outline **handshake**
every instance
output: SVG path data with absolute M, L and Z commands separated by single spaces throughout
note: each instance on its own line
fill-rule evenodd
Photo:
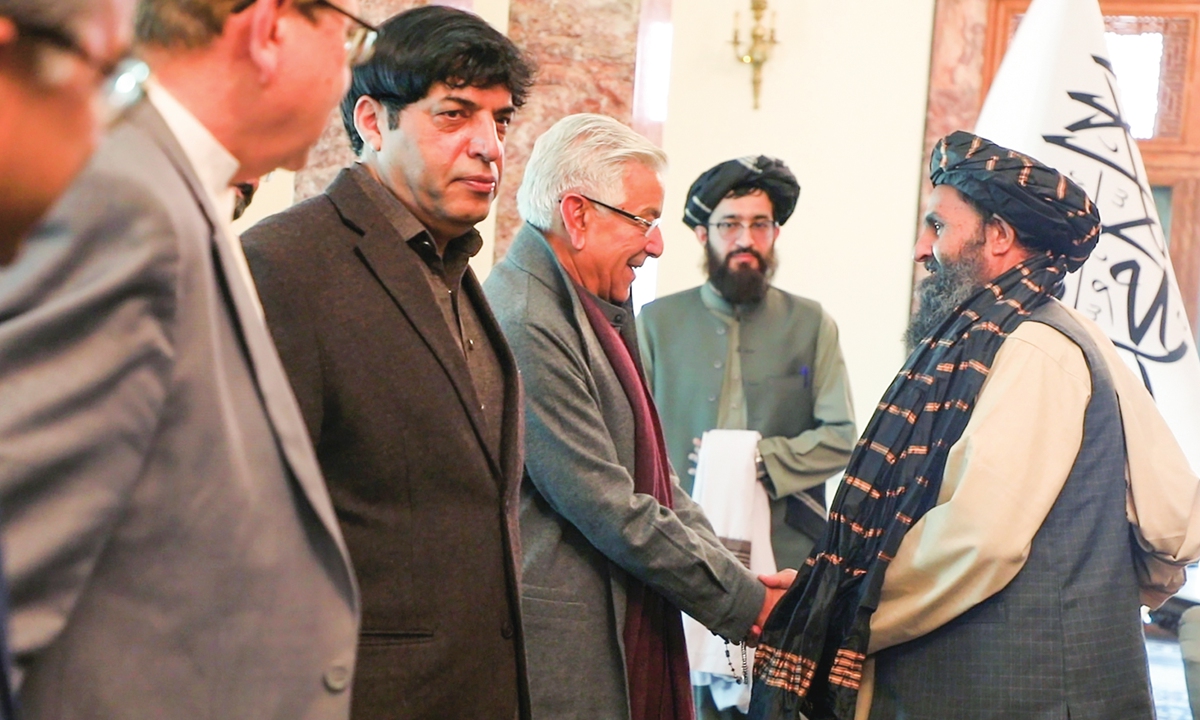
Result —
M 759 580 L 767 587 L 763 605 L 745 640 L 746 645 L 753 646 L 757 643 L 767 619 L 778 602 L 791 586 L 797 576 L 797 570 L 788 568 L 771 575 L 759 575 Z

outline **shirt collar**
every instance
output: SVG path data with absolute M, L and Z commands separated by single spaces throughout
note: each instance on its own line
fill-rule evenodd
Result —
M 741 320 L 754 314 L 764 305 L 765 299 L 757 303 L 736 306 L 728 302 L 710 282 L 703 283 L 700 292 L 702 302 L 710 311 L 727 320 Z
M 400 235 L 404 241 L 411 242 L 419 236 L 428 233 L 424 227 L 392 192 L 376 179 L 369 169 L 361 163 L 356 163 L 350 167 L 350 175 L 378 211 L 384 215 L 388 222 Z
M 702 302 L 709 310 L 726 317 L 733 317 L 735 313 L 735 309 L 733 305 L 726 300 L 715 288 L 710 282 L 706 282 L 701 287 L 700 291 Z
M 221 220 L 226 221 L 232 218 L 235 202 L 235 195 L 231 184 L 240 166 L 239 162 L 186 107 L 158 82 L 151 78 L 147 84 L 147 96 L 179 143 Z
M 465 270 L 470 259 L 480 252 L 483 245 L 482 237 L 474 227 L 462 235 L 452 239 L 447 245 L 439 263 L 433 240 L 424 226 L 390 190 L 377 180 L 368 168 L 360 163 L 355 163 L 350 169 L 351 177 L 407 244 L 415 250 L 426 263 L 453 276 L 457 280 Z
M 631 302 L 627 300 L 626 302 L 619 305 L 604 299 L 579 285 L 586 292 L 609 322 L 612 325 L 617 328 L 623 328 L 634 315 Z

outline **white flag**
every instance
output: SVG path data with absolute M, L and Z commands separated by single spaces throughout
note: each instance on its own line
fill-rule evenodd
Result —
M 1140 153 L 1123 116 L 1105 42 L 1103 19 L 1097 0 L 1033 0 L 1015 35 L 988 94 L 975 131 L 980 136 L 1033 157 L 1065 173 L 1086 190 L 1099 209 L 1104 230 L 1096 248 L 1082 268 L 1068 277 L 1065 300 L 1101 326 L 1154 396 L 1160 410 L 1194 468 L 1200 472 L 1200 365 Z

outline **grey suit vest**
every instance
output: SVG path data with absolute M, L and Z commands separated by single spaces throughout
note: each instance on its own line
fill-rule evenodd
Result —
M 1126 517 L 1125 443 L 1116 394 L 1105 361 L 1085 330 L 1056 302 L 1038 309 L 1031 318 L 1059 330 L 1082 349 L 1091 373 L 1092 395 L 1085 414 L 1082 446 L 1062 491 L 1032 543 L 1027 563 L 1007 587 L 955 620 L 925 636 L 878 653 L 871 720 L 995 719 L 1030 720 L 1136 720 L 1153 716 L 1129 524 Z M 1054 408 L 1030 408 L 1031 413 L 1053 415 Z

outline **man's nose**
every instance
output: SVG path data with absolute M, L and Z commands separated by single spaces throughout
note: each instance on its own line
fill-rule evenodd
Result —
M 664 250 L 664 241 L 661 228 L 656 226 L 648 237 L 648 241 L 644 251 L 650 256 L 656 258 L 660 257 Z
M 931 230 L 927 229 L 921 232 L 914 248 L 914 262 L 921 264 L 933 256 L 933 234 Z
M 481 113 L 474 129 L 470 146 L 470 151 L 472 155 L 488 163 L 495 161 L 501 156 L 503 149 L 503 142 L 498 134 L 495 121 Z

